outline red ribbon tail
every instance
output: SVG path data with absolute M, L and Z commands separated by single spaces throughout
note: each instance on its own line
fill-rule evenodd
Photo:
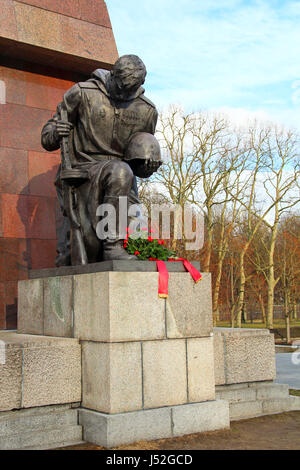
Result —
M 160 260 L 157 260 L 156 263 L 157 263 L 157 267 L 159 274 L 159 284 L 158 293 L 159 297 L 163 298 L 167 298 L 168 296 L 168 286 L 169 274 L 166 266 L 164 261 Z
M 197 283 L 202 279 L 202 275 L 200 273 L 189 261 L 185 260 L 183 260 L 183 263 L 187 271 L 189 271 L 189 272 L 193 278 L 196 284 Z

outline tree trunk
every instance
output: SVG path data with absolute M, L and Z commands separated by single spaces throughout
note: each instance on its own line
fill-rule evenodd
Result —
M 244 304 L 243 315 L 245 323 L 249 322 L 248 321 L 248 315 L 247 306 L 248 305 Z
M 233 271 L 233 257 L 231 254 L 230 273 L 230 284 L 231 302 L 231 308 L 230 312 L 231 320 L 231 328 L 234 328 L 235 326 L 235 311 L 234 292 Z
M 235 310 L 234 305 L 232 305 L 231 310 L 231 328 L 234 328 L 235 326 Z
M 224 260 L 220 259 L 219 260 L 217 268 L 217 273 L 213 294 L 213 303 L 212 301 L 213 307 L 213 318 L 214 326 L 216 326 L 216 323 L 218 319 L 218 309 L 219 295 L 221 282 L 223 261 Z
M 259 296 L 259 301 L 261 309 L 262 315 L 262 319 L 264 324 L 266 324 L 266 320 L 265 307 L 264 303 L 263 298 L 260 294 Z
M 180 235 L 182 238 L 182 210 L 181 206 L 177 205 L 175 206 L 174 215 L 174 234 L 172 242 L 172 250 L 176 252 L 178 236 Z
M 290 324 L 290 320 L 289 313 L 286 317 L 286 334 L 287 344 L 290 344 L 291 342 Z
M 212 248 L 213 236 L 212 214 L 212 211 L 208 206 L 207 211 L 206 220 L 207 238 L 207 242 L 205 248 L 205 252 L 203 264 L 203 272 L 209 272 L 210 270 L 210 264 Z
M 297 303 L 295 299 L 293 302 L 293 319 L 296 320 L 297 320 Z
M 285 294 L 285 313 L 286 331 L 286 340 L 287 344 L 291 344 L 290 323 L 289 306 L 289 302 L 288 293 L 286 289 Z
M 244 303 L 245 289 L 246 280 L 245 276 L 244 265 L 244 258 L 246 251 L 243 250 L 240 254 L 240 258 L 239 269 L 240 273 L 239 286 L 239 293 L 236 311 L 236 315 L 237 327 L 241 329 L 242 317 L 242 311 Z
M 269 284 L 268 282 L 268 297 L 267 310 L 266 323 L 266 327 L 270 329 L 273 329 L 273 324 L 274 314 L 273 309 L 274 311 L 274 287 L 273 283 Z
M 267 284 L 268 282 L 267 306 L 267 328 L 273 329 L 274 313 L 274 291 L 276 284 L 274 273 L 274 254 L 276 241 L 277 237 L 279 217 L 278 212 L 278 208 L 276 205 L 275 210 L 275 220 L 274 224 L 272 228 L 271 235 L 269 251 L 269 266 Z

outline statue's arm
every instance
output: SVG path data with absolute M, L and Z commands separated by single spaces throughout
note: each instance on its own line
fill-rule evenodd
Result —
M 151 108 L 149 118 L 147 124 L 147 130 L 144 131 L 154 135 L 155 133 L 158 117 L 158 113 L 156 109 L 157 108 Z
M 52 151 L 59 149 L 60 145 L 61 138 L 66 135 L 70 132 L 72 126 L 76 124 L 77 118 L 78 108 L 80 104 L 81 100 L 81 90 L 78 85 L 74 85 L 71 89 L 66 92 L 61 103 L 57 106 L 57 110 L 55 114 L 43 127 L 41 135 L 41 141 L 42 145 L 45 150 Z M 68 115 L 68 122 L 60 120 L 60 109 L 63 105 L 67 111 Z
M 44 149 L 48 151 L 53 151 L 59 149 L 60 145 L 60 139 L 56 131 L 56 127 L 58 119 L 58 117 L 57 112 L 43 127 L 41 135 L 41 143 Z

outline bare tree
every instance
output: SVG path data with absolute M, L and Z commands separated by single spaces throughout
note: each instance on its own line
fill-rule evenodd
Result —
M 160 141 L 166 163 L 161 168 L 156 177 L 156 182 L 163 186 L 170 200 L 174 205 L 182 208 L 187 204 L 196 205 L 203 212 L 207 237 L 204 252 L 204 258 L 202 267 L 203 271 L 209 271 L 213 239 L 213 211 L 215 206 L 226 200 L 223 181 L 227 177 L 227 184 L 232 184 L 228 176 L 239 163 L 240 154 L 238 149 L 240 141 L 232 132 L 228 123 L 224 117 L 202 112 L 186 114 L 178 107 L 171 107 L 168 113 L 160 114 L 157 135 Z M 172 248 L 176 249 L 176 239 Z M 173 226 L 177 226 L 176 219 Z
M 197 150 L 193 146 L 192 139 L 193 129 L 195 125 L 195 119 L 193 114 L 184 114 L 180 108 L 172 106 L 167 113 L 160 113 L 157 132 L 157 137 L 160 142 L 164 163 L 160 168 L 154 179 L 155 183 L 162 188 L 162 192 L 173 205 L 174 207 L 182 210 L 187 203 L 193 204 L 195 189 L 201 178 L 201 174 L 197 162 Z M 174 232 L 172 248 L 176 249 L 178 236 L 179 219 L 182 213 L 179 209 L 174 213 Z
M 187 205 L 194 205 L 201 209 L 205 219 L 206 241 L 203 251 L 203 271 L 210 271 L 212 254 L 214 249 L 215 271 L 213 297 L 214 320 L 216 324 L 223 270 L 223 263 L 233 236 L 239 240 L 239 251 L 234 256 L 234 261 L 238 256 L 238 273 L 231 282 L 232 286 L 238 284 L 237 296 L 231 294 L 231 301 L 235 303 L 233 317 L 236 321 L 237 326 L 241 326 L 242 312 L 245 305 L 245 292 L 246 284 L 256 273 L 264 278 L 267 285 L 267 307 L 265 312 L 262 295 L 258 298 L 269 329 L 273 327 L 274 290 L 279 279 L 274 270 L 274 257 L 279 223 L 282 216 L 299 202 L 299 193 L 293 192 L 298 183 L 299 173 L 298 137 L 293 132 L 281 130 L 273 125 L 259 126 L 256 122 L 244 132 L 234 130 L 224 117 L 203 112 L 186 114 L 178 107 L 171 107 L 168 112 L 160 114 L 157 135 L 161 145 L 164 164 L 153 178 L 155 185 L 155 196 L 157 200 L 171 203 L 176 208 L 183 209 Z M 178 210 L 174 216 L 174 236 L 172 244 L 173 249 L 179 248 L 177 241 L 177 228 L 181 223 L 182 211 Z M 261 237 L 259 250 L 255 251 L 255 240 L 263 226 L 267 237 Z M 152 198 L 145 184 L 142 192 L 144 200 Z M 252 272 L 245 268 L 251 253 Z M 250 251 L 251 244 L 254 250 Z
M 297 303 L 300 299 L 300 217 L 296 214 L 288 214 L 280 224 L 279 231 L 277 249 L 275 255 L 275 264 L 280 277 L 277 290 L 280 298 L 284 303 L 284 307 L 287 335 L 286 333 L 287 342 L 291 342 L 290 325 L 290 321 L 293 314 L 295 319 L 298 317 L 295 311 L 297 307 Z
M 267 327 L 273 328 L 274 289 L 279 280 L 280 275 L 276 276 L 274 266 L 274 255 L 278 232 L 279 225 L 281 217 L 300 202 L 299 191 L 297 188 L 300 174 L 299 167 L 299 144 L 298 137 L 291 131 L 286 132 L 275 128 L 268 140 L 268 156 L 266 168 L 266 178 L 264 182 L 264 187 L 267 194 L 273 210 L 270 221 L 263 220 L 269 229 L 271 235 L 265 248 L 268 254 L 268 267 L 265 272 L 268 289 L 267 320 Z
M 223 201 L 220 208 L 219 216 L 214 220 L 214 250 L 216 254 L 215 273 L 215 280 L 214 284 L 212 306 L 213 304 L 213 315 L 214 325 L 216 325 L 218 317 L 219 298 L 223 269 L 223 264 L 225 257 L 229 250 L 229 244 L 235 231 L 236 224 L 241 206 L 238 202 L 238 196 L 243 190 L 245 186 L 241 183 L 241 179 L 244 170 L 245 160 L 241 160 L 239 165 L 234 168 L 232 167 L 230 171 L 225 173 L 221 183 L 223 190 Z
M 266 321 L 268 329 L 273 327 L 274 290 L 279 279 L 274 270 L 274 254 L 280 218 L 288 210 L 299 202 L 299 192 L 294 193 L 298 185 L 299 171 L 299 165 L 297 159 L 299 149 L 297 136 L 290 131 L 279 130 L 276 126 L 269 126 L 258 130 L 250 129 L 251 141 L 255 163 L 249 181 L 250 191 L 248 197 L 240 202 L 244 207 L 247 215 L 247 235 L 245 243 L 240 255 L 241 282 L 240 297 L 237 309 L 238 326 L 240 325 L 241 311 L 244 300 L 244 292 L 246 280 L 244 266 L 245 256 L 254 238 L 262 224 L 269 228 L 270 236 L 261 240 L 267 255 L 267 261 L 264 267 L 258 262 L 256 265 L 257 270 L 263 272 L 268 287 Z M 262 176 L 264 191 L 261 202 L 256 196 Z

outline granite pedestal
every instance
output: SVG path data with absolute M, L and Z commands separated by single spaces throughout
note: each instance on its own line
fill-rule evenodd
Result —
M 62 268 L 31 273 L 31 279 L 19 282 L 19 332 L 79 339 L 82 347 L 82 400 L 79 414 L 85 440 L 108 447 L 140 440 L 174 436 L 229 427 L 229 402 L 215 399 L 215 385 L 210 273 L 204 273 L 201 283 L 196 284 L 180 262 L 167 262 L 169 273 L 169 295 L 167 299 L 158 297 L 158 274 L 155 262 L 119 262 L 102 263 L 80 267 Z

